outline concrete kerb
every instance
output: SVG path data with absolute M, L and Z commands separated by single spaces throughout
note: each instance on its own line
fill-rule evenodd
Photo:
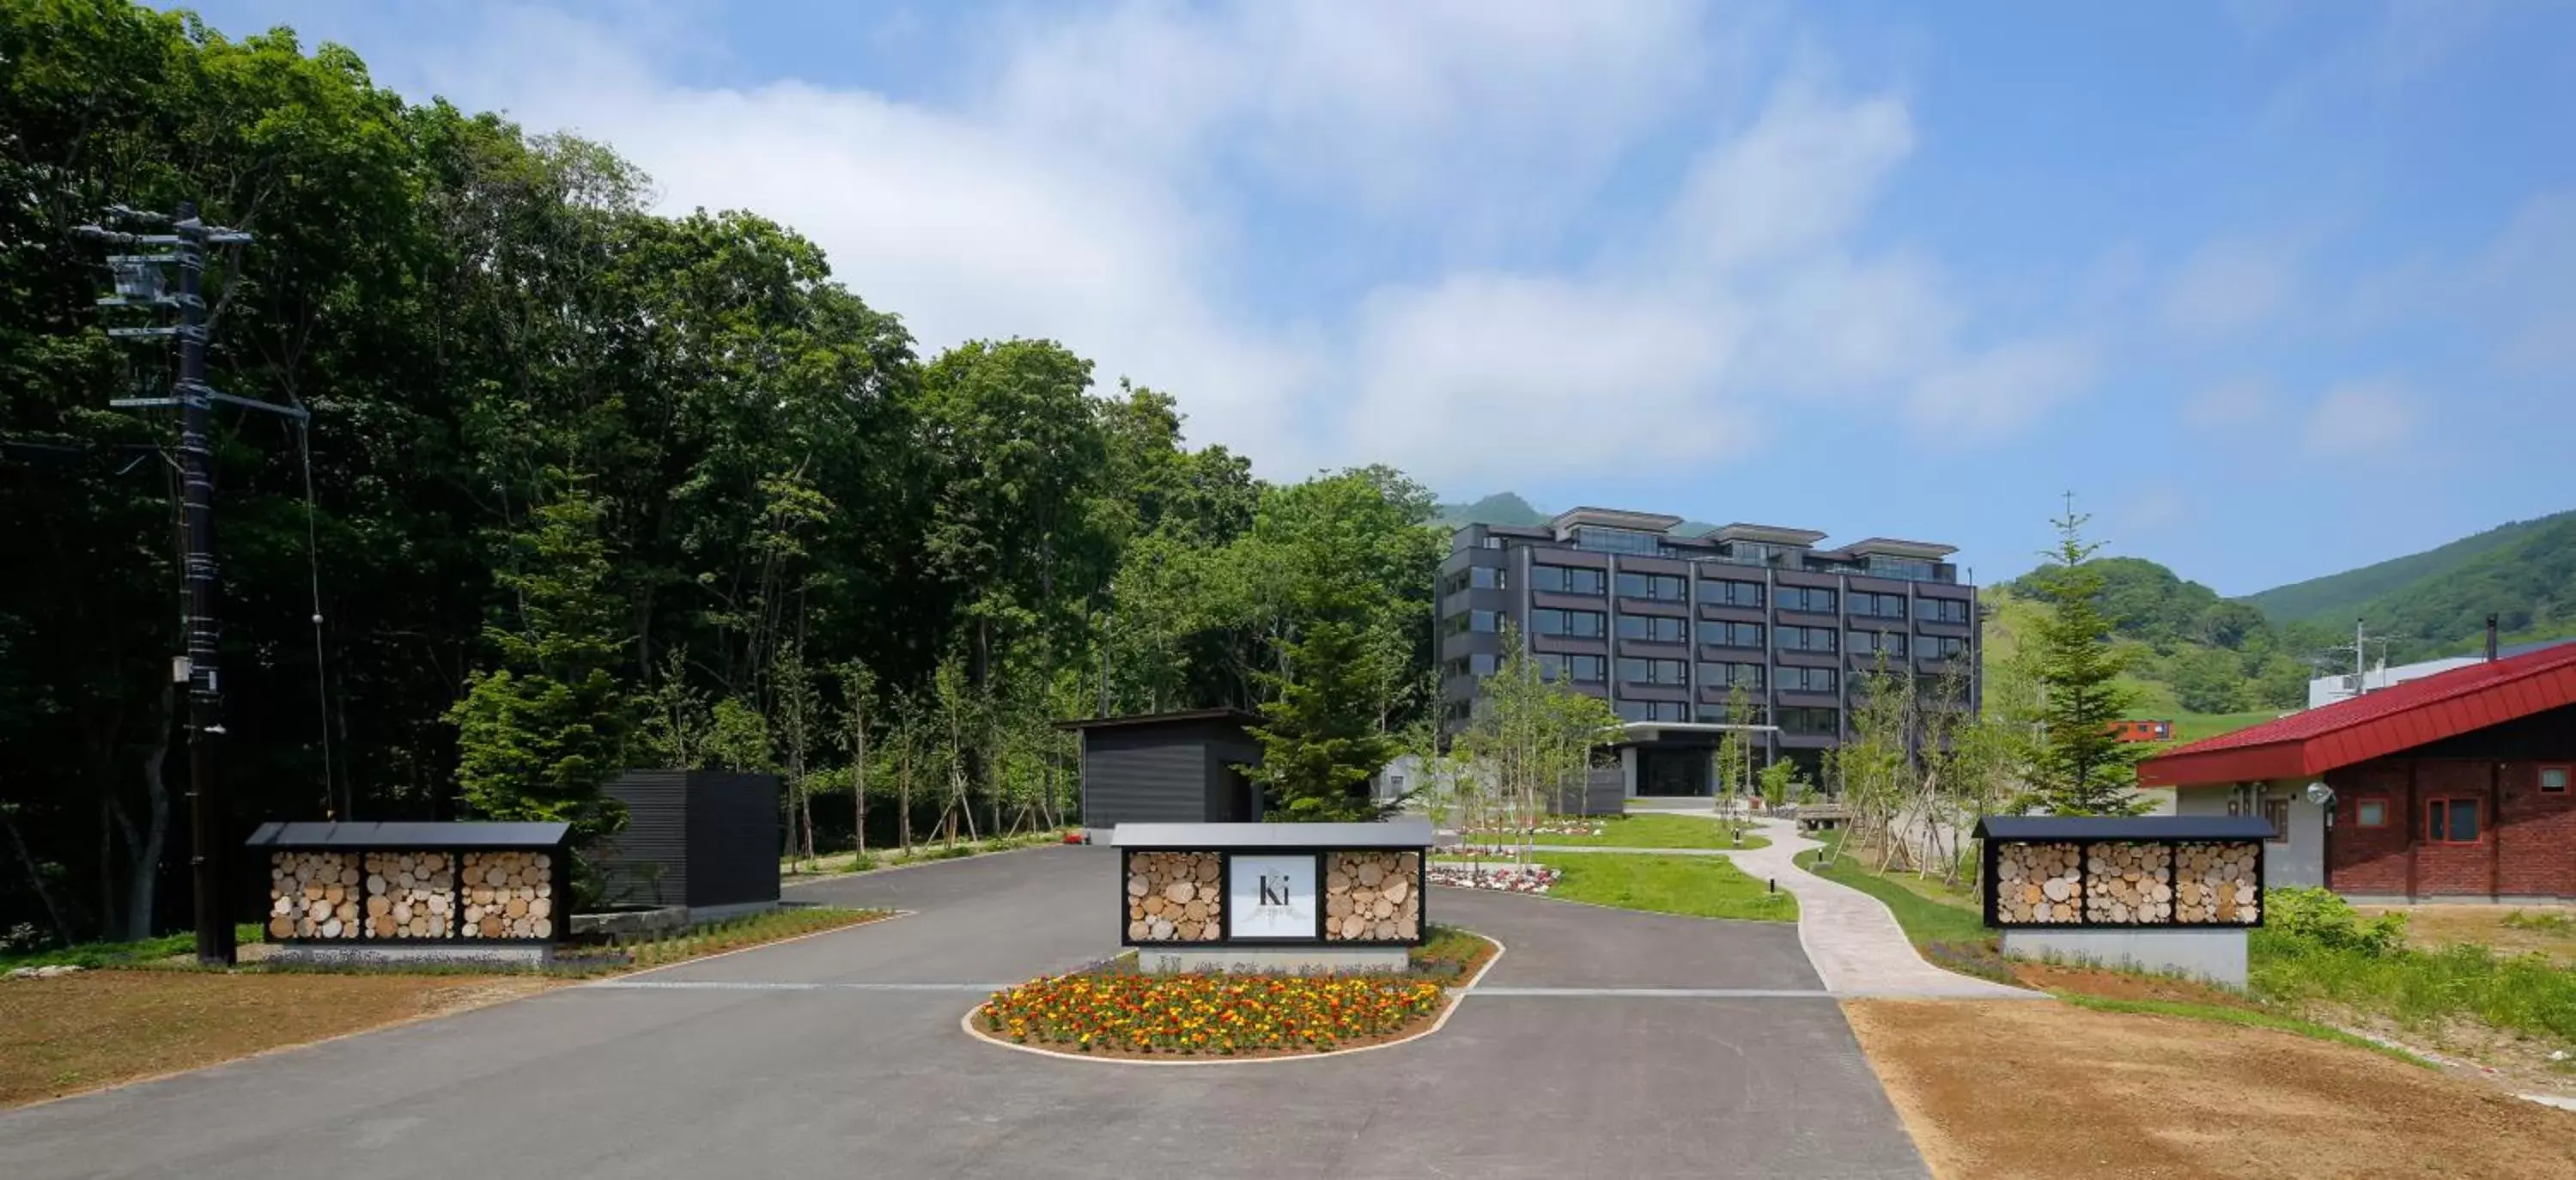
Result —
M 988 1045 L 1054 1059 L 1112 1066 L 1179 1067 L 1208 1066 L 1255 1066 L 1339 1059 L 1367 1052 L 1400 1047 L 1439 1033 L 1461 1004 L 1508 951 L 1501 941 L 1481 932 L 1466 931 L 1494 946 L 1495 952 L 1463 986 L 1448 989 L 1447 1003 L 1428 1026 L 1398 1039 L 1352 1048 L 1273 1057 L 1177 1059 L 1106 1057 L 1046 1048 L 999 1039 L 978 1027 L 975 1018 L 982 1005 L 971 1007 L 960 1017 L 960 1028 L 974 1039 Z

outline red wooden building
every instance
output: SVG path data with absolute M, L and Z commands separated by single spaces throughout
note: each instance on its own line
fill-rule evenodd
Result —
M 2555 900 L 2576 898 L 2576 647 L 2565 645 L 2452 670 L 2177 748 L 2138 765 L 2141 786 L 2174 788 L 2179 814 L 2262 814 L 2280 833 L 2267 857 L 2274 884 L 2323 884 L 2358 900 Z M 2331 789 L 2330 810 L 2311 801 L 2312 783 Z

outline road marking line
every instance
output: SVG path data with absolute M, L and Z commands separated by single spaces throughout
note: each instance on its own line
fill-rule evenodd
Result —
M 1517 987 L 1488 985 L 1476 987 L 1464 994 L 1471 997 L 1616 998 L 1783 998 L 1831 999 L 1834 993 L 1819 989 L 1760 989 L 1653 987 Z

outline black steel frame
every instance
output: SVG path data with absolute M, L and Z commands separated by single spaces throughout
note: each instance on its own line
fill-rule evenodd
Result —
M 448 857 L 452 894 L 444 935 L 431 937 L 377 936 L 366 930 L 363 902 L 356 936 L 336 938 L 277 937 L 265 932 L 269 915 L 262 915 L 263 941 L 279 945 L 318 946 L 377 945 L 446 946 L 545 946 L 566 940 L 570 926 L 570 869 L 567 845 L 494 845 L 460 846 L 433 843 L 346 846 L 332 845 L 266 845 L 262 849 L 272 858 L 281 853 L 329 852 L 359 857 L 362 888 L 367 857 L 383 853 L 430 852 Z M 459 934 L 465 903 L 464 861 L 467 853 L 528 853 L 541 852 L 550 855 L 549 878 L 554 936 L 546 938 L 499 938 L 469 937 Z
M 2261 898 L 2267 887 L 2268 862 L 2264 841 L 2217 839 L 2160 839 L 2129 837 L 2072 837 L 2059 839 L 2013 840 L 1985 839 L 1983 851 L 1981 899 L 1984 923 L 1989 929 L 2008 930 L 2108 929 L 2113 930 L 2160 929 L 2248 929 L 2262 926 L 2269 907 Z M 2000 922 L 1997 890 L 2000 847 L 2005 844 L 2022 845 L 2072 844 L 2078 847 L 2079 868 L 2089 861 L 2090 846 L 2105 844 L 2149 844 L 2167 846 L 2166 883 L 2170 891 L 2177 883 L 2176 876 L 2181 846 L 2250 844 L 2255 850 L 2255 885 L 2258 896 L 2254 921 L 2203 921 L 2119 922 L 2088 920 L 2069 922 Z M 2090 878 L 2088 869 L 2079 880 Z M 2080 894 L 2078 911 L 2084 910 Z
M 1298 847 L 1212 848 L 1201 846 L 1140 847 L 1121 846 L 1118 880 L 1118 926 L 1123 947 L 1148 949 L 1341 948 L 1365 949 L 1420 946 L 1425 943 L 1431 921 L 1426 887 L 1430 855 L 1428 848 L 1374 846 L 1365 848 Z M 1137 940 L 1128 935 L 1126 882 L 1130 879 L 1132 857 L 1138 852 L 1215 854 L 1220 858 L 1218 888 L 1228 902 L 1219 908 L 1220 937 L 1217 941 Z M 1325 939 L 1324 924 L 1328 919 L 1324 890 L 1329 871 L 1327 857 L 1337 853 L 1391 852 L 1412 852 L 1416 859 L 1413 889 L 1421 898 L 1414 936 L 1408 939 Z M 1253 856 L 1313 856 L 1317 894 L 1314 935 L 1308 938 L 1236 937 L 1233 930 L 1233 909 L 1229 890 L 1233 860 L 1238 853 Z

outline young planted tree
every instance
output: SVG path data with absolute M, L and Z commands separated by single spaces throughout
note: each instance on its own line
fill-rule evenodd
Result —
M 628 703 L 609 669 L 619 658 L 615 603 L 606 590 L 611 564 L 598 528 L 603 509 L 578 479 L 556 472 L 557 491 L 508 540 L 508 557 L 494 573 L 506 603 L 484 633 L 497 664 L 474 673 L 447 718 L 458 727 L 458 778 L 464 800 L 473 813 L 492 819 L 561 821 L 573 824 L 576 848 L 622 827 L 623 811 L 600 790 L 620 766 L 631 728 Z
M 792 642 L 780 651 L 772 668 L 780 744 L 788 790 L 790 850 L 801 870 L 815 857 L 813 815 L 807 758 L 813 745 L 813 730 L 820 722 L 821 704 L 818 690 L 806 665 L 801 645 Z
M 1289 822 L 1367 821 L 1382 818 L 1393 809 L 1374 800 L 1369 784 L 1399 750 L 1399 741 L 1380 727 L 1383 677 L 1376 666 L 1380 656 L 1361 624 L 1351 621 L 1351 595 L 1343 588 L 1329 583 L 1305 588 L 1307 622 L 1286 651 L 1289 673 L 1272 678 L 1279 695 L 1263 709 L 1263 723 L 1250 731 L 1262 748 L 1262 761 L 1250 774 L 1269 794 L 1271 805 L 1265 814 Z
M 862 868 L 867 862 L 867 813 L 869 774 L 869 741 L 870 713 L 875 692 L 875 677 L 865 662 L 853 659 L 844 663 L 838 671 L 843 691 L 844 728 L 851 769 L 854 810 L 855 860 Z
M 2133 694 L 2117 680 L 2126 662 L 2109 640 L 2110 622 L 2098 605 L 2104 578 L 2087 564 L 2101 545 L 2083 540 L 2082 528 L 2090 516 L 2076 512 L 2069 492 L 2065 515 L 2052 522 L 2060 536 L 2057 547 L 2043 555 L 2048 562 L 2030 576 L 2053 611 L 2040 626 L 2036 676 L 2042 696 L 2039 711 L 2043 733 L 2031 768 L 2035 803 L 2055 815 L 2134 815 L 2145 809 L 2146 801 L 2134 791 L 2135 765 L 2143 748 L 2116 740 L 2112 725 L 2133 707 Z
M 1830 859 L 1854 838 L 1879 845 L 1883 867 L 1893 855 L 1899 819 L 1904 809 L 1912 779 L 1912 761 L 1909 755 L 1913 704 L 1910 680 L 1905 674 L 1888 671 L 1883 654 L 1876 667 L 1853 678 L 1849 738 L 1831 754 L 1831 765 L 1841 782 L 1841 802 L 1849 811 L 1844 838 L 1831 844 L 1826 855 Z
M 1500 826 L 1516 840 L 1516 860 L 1526 864 L 1535 826 L 1569 793 L 1580 793 L 1590 769 L 1592 753 L 1619 722 L 1609 703 L 1544 675 L 1536 658 L 1524 651 L 1517 635 L 1507 624 L 1502 640 L 1505 654 L 1497 671 L 1483 680 L 1474 721 L 1457 742 L 1467 762 L 1463 777 L 1500 806 Z

